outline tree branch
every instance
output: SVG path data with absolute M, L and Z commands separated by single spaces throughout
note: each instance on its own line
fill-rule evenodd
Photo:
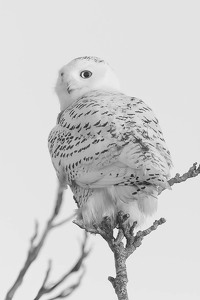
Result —
M 142 244 L 142 241 L 146 235 L 150 234 L 151 232 L 155 230 L 161 225 L 167 221 L 164 218 L 154 221 L 153 225 L 145 230 L 134 233 L 136 225 L 136 222 L 134 222 L 131 227 L 128 222 L 126 222 L 129 217 L 130 216 L 119 211 L 116 223 L 114 227 L 112 226 L 110 218 L 106 217 L 102 220 L 101 224 L 98 226 L 94 224 L 94 228 L 86 228 L 83 223 L 79 220 L 72 221 L 77 225 L 88 232 L 95 234 L 99 234 L 105 239 L 108 244 L 114 255 L 116 274 L 116 278 L 109 276 L 108 279 L 112 285 L 119 300 L 128 300 L 127 286 L 128 280 L 127 272 L 126 267 L 126 261 L 129 256 Z M 194 163 L 192 167 L 185 173 L 181 176 L 177 173 L 175 177 L 170 179 L 168 182 L 171 187 L 176 183 L 180 183 L 186 181 L 187 179 L 195 177 L 200 174 L 200 164 L 197 169 L 197 163 Z M 119 229 L 115 238 L 114 236 L 114 228 L 115 228 Z M 160 189 L 159 194 L 164 190 L 165 189 Z M 125 238 L 125 244 L 123 241 Z
M 82 279 L 85 274 L 85 268 L 83 264 L 83 270 L 76 283 L 73 284 L 67 288 L 62 291 L 58 294 L 52 298 L 51 298 L 47 300 L 54 300 L 59 299 L 66 298 L 71 295 L 74 291 L 74 290 L 78 288 L 81 283 Z
M 85 231 L 85 235 L 81 248 L 81 254 L 79 258 L 75 264 L 71 269 L 71 270 L 66 273 L 59 279 L 55 282 L 51 283 L 48 283 L 49 276 L 51 271 L 51 262 L 50 262 L 43 282 L 34 300 L 39 300 L 43 295 L 51 293 L 53 291 L 59 286 L 73 273 L 79 271 L 82 266 L 83 268 L 83 263 L 84 259 L 89 255 L 90 250 L 86 251 L 86 247 L 88 236 L 88 235 Z M 81 275 L 76 283 L 65 289 L 55 297 L 50 299 L 55 299 L 67 297 L 67 295 L 70 295 L 74 290 L 76 288 L 80 285 L 83 275 L 85 272 L 85 267 Z
M 138 231 L 135 235 L 134 233 L 135 229 L 137 223 L 135 222 L 131 227 L 128 222 L 126 222 L 129 216 L 120 211 L 117 217 L 117 221 L 115 227 L 113 228 L 110 218 L 106 217 L 104 218 L 99 226 L 94 225 L 94 229 L 89 229 L 79 222 L 73 221 L 76 224 L 83 229 L 91 233 L 99 234 L 105 239 L 108 244 L 114 255 L 116 274 L 116 278 L 109 276 L 108 279 L 112 284 L 112 285 L 119 300 L 128 300 L 127 286 L 128 280 L 127 272 L 126 267 L 126 260 L 142 243 L 143 238 L 147 235 L 156 230 L 158 226 L 167 221 L 164 218 L 154 221 L 153 225 L 147 229 L 142 231 Z M 117 228 L 118 230 L 116 237 L 114 237 L 114 228 Z M 125 239 L 127 243 L 123 244 L 123 239 Z
M 25 262 L 14 283 L 9 290 L 6 295 L 5 300 L 12 300 L 13 297 L 17 290 L 21 285 L 23 281 L 24 277 L 31 265 L 36 259 L 37 258 L 44 243 L 45 242 L 48 235 L 53 228 L 60 226 L 67 222 L 70 219 L 68 219 L 57 224 L 53 224 L 54 220 L 55 220 L 59 213 L 62 205 L 63 199 L 64 184 L 61 182 L 58 189 L 56 202 L 51 216 L 47 222 L 43 232 L 37 244 L 35 242 L 38 237 L 38 232 L 39 226 L 37 220 L 35 223 L 35 230 L 33 235 L 30 240 L 30 244 L 29 248 Z M 50 263 L 49 265 L 49 271 L 47 272 L 50 272 L 51 268 Z M 48 278 L 48 273 L 47 276 Z
M 199 175 L 200 173 L 200 164 L 197 168 L 197 162 L 195 162 L 191 168 L 185 173 L 181 176 L 180 175 L 178 172 L 173 179 L 172 177 L 168 182 L 170 185 L 171 186 L 172 186 L 176 183 L 180 183 L 186 181 L 187 179 L 195 177 Z
M 191 168 L 190 166 L 190 168 L 187 172 L 182 175 L 181 175 L 178 173 L 172 178 L 169 180 L 168 181 L 169 185 L 172 186 L 177 183 L 181 183 L 191 178 L 198 176 L 200 173 L 200 164 L 197 168 L 197 162 L 195 162 Z M 159 190 L 159 194 L 160 194 L 165 190 L 164 188 L 160 188 Z

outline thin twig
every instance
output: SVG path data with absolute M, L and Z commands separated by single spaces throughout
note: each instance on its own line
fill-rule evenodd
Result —
M 197 168 L 197 162 L 195 162 L 191 168 L 185 173 L 184 173 L 181 177 L 179 173 L 176 174 L 174 178 L 172 178 L 168 181 L 170 185 L 171 186 L 175 184 L 176 183 L 180 183 L 186 181 L 187 179 L 195 177 L 199 175 L 200 173 L 200 164 Z
M 38 235 L 38 233 L 39 225 L 37 219 L 35 222 L 35 230 L 33 235 L 30 240 L 30 245 L 32 249 L 33 245 L 33 244 Z
M 136 221 L 131 227 L 128 222 L 126 222 L 129 216 L 120 211 L 117 217 L 117 222 L 115 228 L 119 229 L 115 238 L 114 235 L 114 229 L 111 222 L 110 218 L 106 217 L 104 218 L 99 226 L 95 225 L 94 224 L 94 228 L 88 228 L 84 226 L 84 224 L 79 221 L 74 221 L 80 228 L 84 229 L 88 232 L 98 234 L 102 236 L 107 242 L 110 248 L 114 254 L 116 274 L 116 278 L 109 276 L 108 279 L 112 284 L 119 300 L 128 300 L 127 286 L 128 280 L 127 272 L 126 267 L 126 261 L 129 256 L 140 246 L 144 237 L 149 234 L 153 231 L 157 229 L 157 227 L 165 222 L 164 218 L 154 221 L 153 225 L 147 229 L 142 231 L 138 231 L 135 235 L 134 230 L 136 226 Z M 124 246 L 123 239 L 127 240 Z
M 190 166 L 190 168 L 187 172 L 182 175 L 181 175 L 178 173 L 172 178 L 168 180 L 169 185 L 172 186 L 175 184 L 184 182 L 185 181 L 191 178 L 198 176 L 200 173 L 200 163 L 198 167 L 197 166 L 197 162 L 195 162 L 191 168 Z M 161 188 L 159 191 L 159 195 L 160 194 L 166 189 Z
M 83 270 L 76 283 L 73 284 L 67 288 L 62 291 L 52 298 L 47 299 L 50 300 L 54 300 L 59 299 L 66 298 L 71 295 L 74 291 L 74 290 L 78 288 L 81 283 L 82 280 L 85 274 L 85 268 L 83 264 L 82 268 Z
M 71 215 L 71 216 L 61 221 L 56 223 L 57 224 L 52 224 L 52 228 L 60 227 L 61 226 L 65 224 L 66 223 L 67 223 L 73 219 L 74 215 Z
M 45 285 L 49 277 L 52 267 L 52 261 L 50 260 L 49 259 L 48 266 L 45 277 L 44 278 L 42 285 L 43 287 Z
M 64 187 L 62 183 L 60 183 L 57 194 L 57 197 L 55 205 L 53 212 L 51 216 L 47 222 L 43 232 L 38 242 L 34 245 L 35 242 L 38 236 L 38 230 L 39 226 L 37 221 L 36 220 L 35 226 L 35 230 L 33 235 L 30 240 L 30 244 L 29 248 L 25 262 L 14 283 L 9 290 L 6 295 L 5 300 L 12 300 L 13 297 L 17 290 L 21 285 L 23 281 L 24 277 L 32 263 L 35 261 L 38 256 L 43 245 L 46 240 L 47 237 L 52 228 L 57 227 L 61 225 L 65 223 L 66 222 L 60 222 L 60 225 L 59 224 L 54 225 L 53 222 L 58 215 L 60 211 L 62 205 L 63 199 L 63 195 Z
M 87 257 L 90 251 L 91 250 L 87 250 L 86 252 L 86 247 L 88 236 L 88 235 L 85 231 L 85 235 L 81 248 L 81 254 L 79 258 L 75 264 L 71 269 L 71 270 L 66 273 L 59 279 L 55 282 L 50 283 L 46 282 L 48 281 L 51 269 L 51 265 L 49 265 L 43 282 L 34 300 L 39 300 L 43 295 L 51 293 L 53 291 L 59 286 L 73 273 L 79 271 L 83 264 L 84 259 Z M 70 291 L 70 295 L 77 285 L 77 283 L 66 289 L 61 293 L 59 293 L 59 297 L 61 298 L 61 294 L 65 294 L 65 298 L 67 293 Z M 78 286 L 80 284 L 80 280 L 83 278 L 80 276 L 77 282 L 78 282 Z M 58 299 L 56 298 L 51 298 L 54 299 Z

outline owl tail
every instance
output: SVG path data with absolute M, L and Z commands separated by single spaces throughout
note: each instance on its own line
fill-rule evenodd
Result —
M 156 212 L 157 206 L 157 187 L 149 185 L 143 189 L 135 186 L 111 186 L 106 188 L 102 188 L 94 189 L 92 195 L 88 198 L 87 202 L 83 204 L 80 208 L 76 210 L 77 219 L 81 219 L 86 227 L 91 227 L 95 224 L 100 224 L 103 218 L 107 216 L 110 217 L 111 221 L 114 225 L 118 211 L 122 211 L 130 216 L 127 222 L 131 224 L 136 221 L 138 226 L 142 225 L 147 217 L 152 215 Z
M 140 189 L 135 186 L 113 186 L 109 188 L 109 192 L 112 196 L 112 198 L 115 202 L 117 207 L 117 211 L 122 211 L 130 216 L 128 222 L 131 224 L 136 221 L 138 226 L 142 225 L 147 217 L 152 216 L 156 212 L 157 208 L 157 196 L 158 194 L 156 186 L 150 185 L 142 189 L 143 187 Z
M 80 208 L 76 210 L 77 218 L 77 219 L 82 220 L 84 225 L 87 227 L 92 227 L 94 223 L 95 224 L 98 225 L 102 222 L 103 218 L 107 216 L 110 217 L 112 223 L 114 224 L 115 219 L 117 210 L 116 209 L 116 205 L 111 194 L 108 190 L 107 188 L 99 188 L 97 189 L 93 189 L 93 193 L 92 194 L 87 200 Z

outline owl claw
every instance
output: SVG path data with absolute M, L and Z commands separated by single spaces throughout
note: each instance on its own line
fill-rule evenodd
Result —
M 127 221 L 130 216 L 129 214 L 125 214 L 121 211 L 119 211 L 117 217 L 117 222 L 119 226 L 125 222 L 126 221 Z
M 105 230 L 112 230 L 113 229 L 112 222 L 111 218 L 107 216 L 105 216 L 100 224 L 100 228 L 103 228 Z

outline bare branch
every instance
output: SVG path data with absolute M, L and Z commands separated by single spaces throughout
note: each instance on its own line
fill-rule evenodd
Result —
M 81 283 L 82 280 L 84 275 L 85 275 L 85 268 L 83 265 L 83 270 L 76 283 L 75 283 L 69 287 L 65 289 L 58 294 L 52 298 L 48 299 L 49 300 L 54 300 L 59 299 L 66 298 L 74 292 L 74 290 L 78 288 Z
M 50 259 L 48 263 L 48 267 L 46 273 L 46 274 L 43 281 L 42 286 L 44 286 L 49 278 L 50 273 L 52 268 L 52 262 Z
M 136 235 L 136 237 L 141 237 L 141 236 L 143 237 L 149 234 L 153 231 L 156 230 L 159 225 L 161 225 L 166 222 L 166 219 L 162 218 L 158 219 L 160 220 L 155 220 L 152 226 L 151 226 L 147 229 L 142 231 L 138 231 Z
M 158 228 L 158 226 L 166 222 L 164 218 L 154 221 L 153 225 L 142 231 L 138 231 L 135 235 L 134 233 L 136 225 L 136 222 L 131 226 L 126 222 L 130 215 L 119 212 L 117 218 L 117 223 L 114 228 L 111 224 L 111 220 L 107 217 L 104 218 L 99 226 L 94 224 L 92 228 L 85 227 L 81 220 L 72 221 L 81 228 L 93 234 L 100 234 L 107 242 L 114 255 L 115 260 L 116 278 L 109 276 L 108 279 L 112 284 L 119 300 L 128 300 L 127 287 L 126 289 L 128 280 L 126 268 L 126 260 L 142 243 L 143 238 L 150 233 Z M 185 173 L 181 177 L 178 173 L 174 178 L 171 178 L 168 182 L 171 187 L 176 183 L 183 182 L 190 178 L 195 177 L 200 174 L 200 164 L 197 169 L 197 163 L 194 163 L 192 167 Z M 115 228 L 119 230 L 115 239 L 113 229 Z M 164 190 L 165 189 L 160 189 L 159 194 Z M 125 239 L 126 243 L 124 245 L 123 241 Z
M 84 260 L 88 255 L 90 251 L 91 250 L 86 250 L 86 246 L 88 238 L 88 235 L 85 231 L 85 235 L 81 248 L 81 253 L 79 258 L 72 268 L 71 269 L 71 270 L 64 274 L 60 279 L 53 283 L 47 283 L 51 269 L 51 265 L 49 264 L 44 280 L 34 300 L 39 300 L 43 295 L 51 293 L 53 291 L 63 283 L 72 273 L 77 272 L 78 272 L 83 265 Z M 68 293 L 72 293 L 74 289 L 80 285 L 84 271 L 77 281 L 77 283 L 67 288 L 59 294 L 60 299 L 61 297 L 66 297 Z M 58 298 L 58 296 L 56 296 L 57 298 L 50 298 L 52 299 L 56 299 Z M 66 296 L 61 296 L 64 295 Z
M 63 194 L 64 188 L 62 183 L 61 183 L 58 188 L 57 197 L 55 205 L 53 212 L 51 216 L 47 222 L 43 232 L 38 242 L 34 245 L 35 241 L 38 237 L 38 230 L 39 226 L 37 221 L 36 220 L 35 226 L 35 230 L 33 235 L 30 240 L 30 244 L 26 259 L 23 266 L 16 279 L 14 283 L 9 290 L 6 295 L 5 300 L 11 300 L 17 290 L 21 285 L 23 281 L 24 277 L 32 263 L 35 261 L 48 235 L 52 228 L 60 226 L 66 223 L 67 222 L 61 222 L 53 226 L 53 222 L 58 215 L 60 211 L 63 200 Z
M 129 217 L 126 213 L 126 215 L 120 212 L 117 219 L 117 223 L 115 227 L 119 230 L 115 239 L 114 235 L 113 226 L 111 225 L 111 221 L 108 217 L 104 218 L 100 226 L 95 225 L 91 228 L 86 228 L 83 223 L 79 220 L 74 221 L 75 224 L 89 232 L 95 234 L 100 234 L 107 242 L 115 257 L 116 277 L 108 277 L 114 288 L 119 300 L 128 300 L 127 288 L 126 288 L 128 280 L 126 268 L 126 260 L 141 244 L 144 237 L 157 229 L 157 227 L 165 222 L 164 218 L 157 220 L 147 229 L 134 234 L 136 223 L 131 226 L 126 221 Z M 22 283 L 25 275 L 30 266 L 37 257 L 51 229 L 56 228 L 68 222 L 71 218 L 71 217 L 57 223 L 54 222 L 60 211 L 63 201 L 64 177 L 59 186 L 56 203 L 52 214 L 48 221 L 39 241 L 35 245 L 35 242 L 38 236 L 38 231 L 39 227 L 37 221 L 35 224 L 35 230 L 33 235 L 30 240 L 30 247 L 24 265 L 12 287 L 11 287 L 6 296 L 5 300 L 12 300 L 13 297 L 16 291 Z M 87 236 L 85 236 L 80 257 L 72 269 L 61 277 L 57 282 L 51 284 L 47 284 L 51 270 L 51 261 L 50 261 L 41 287 L 35 299 L 36 300 L 40 299 L 42 295 L 49 293 L 55 289 L 69 277 L 73 272 L 77 272 L 83 265 L 84 258 L 88 255 L 89 251 L 85 251 L 85 245 Z M 197 177 L 200 173 L 200 164 L 197 168 L 197 163 L 194 163 L 192 167 L 185 173 L 181 176 L 178 172 L 173 179 L 172 177 L 168 182 L 171 187 L 176 183 L 180 183 L 185 181 L 190 178 Z M 64 298 L 70 295 L 78 285 L 79 286 L 85 271 L 83 271 L 76 283 L 65 289 L 56 296 L 48 300 L 52 300 Z M 127 241 L 124 246 L 123 240 Z M 160 190 L 159 195 L 160 193 L 164 190 Z
M 81 221 L 74 221 L 75 224 L 89 232 L 101 235 L 107 242 L 114 255 L 115 260 L 116 278 L 109 276 L 108 279 L 112 284 L 119 300 L 128 300 L 127 286 L 128 280 L 127 272 L 126 267 L 126 261 L 129 256 L 140 246 L 144 237 L 149 234 L 153 231 L 157 229 L 157 227 L 165 222 L 164 218 L 155 221 L 152 226 L 145 230 L 139 231 L 134 235 L 134 231 L 136 226 L 136 222 L 134 222 L 131 227 L 128 222 L 126 222 L 129 217 L 130 216 L 119 211 L 117 218 L 117 222 L 115 227 L 113 228 L 111 221 L 109 217 L 104 218 L 99 226 L 94 224 L 94 228 L 86 228 Z M 114 228 L 117 228 L 118 230 L 116 237 L 114 237 Z M 124 246 L 123 239 L 127 240 Z
M 194 163 L 192 167 L 187 171 L 189 172 L 184 173 L 181 177 L 179 173 L 176 174 L 174 178 L 172 178 L 167 182 L 171 185 L 169 186 L 173 186 L 176 183 L 180 183 L 186 181 L 187 179 L 195 177 L 199 175 L 200 173 L 200 164 L 197 169 L 197 163 L 198 162 Z
M 66 223 L 67 223 L 73 219 L 74 215 L 71 215 L 71 216 L 55 224 L 52 224 L 52 228 L 60 227 L 61 226 L 65 224 Z
M 182 175 L 181 175 L 178 173 L 172 178 L 168 180 L 169 185 L 172 186 L 177 183 L 180 183 L 185 181 L 189 179 L 190 178 L 192 178 L 198 176 L 200 173 L 200 164 L 197 168 L 197 162 L 195 162 L 191 168 L 190 166 L 190 168 L 187 172 Z M 166 189 L 164 188 L 160 188 L 159 190 L 159 194 L 160 194 Z
M 37 219 L 35 222 L 35 231 L 33 235 L 30 240 L 30 245 L 32 249 L 33 245 L 33 244 L 38 235 L 38 233 L 39 225 Z

